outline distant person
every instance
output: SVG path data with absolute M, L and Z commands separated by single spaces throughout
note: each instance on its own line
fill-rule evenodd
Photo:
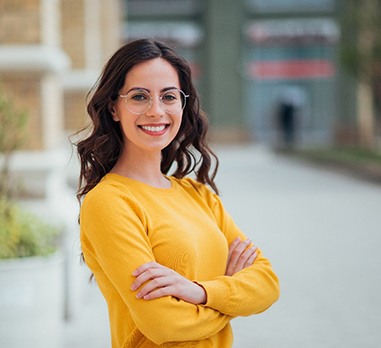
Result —
M 279 106 L 278 121 L 282 136 L 282 145 L 288 147 L 292 147 L 295 143 L 296 121 L 296 106 L 289 102 L 282 101 Z
M 305 119 L 305 112 L 307 105 L 306 91 L 302 87 L 294 86 L 288 86 L 280 93 L 276 118 L 277 118 L 277 126 L 280 133 L 280 145 L 287 149 L 292 149 L 297 144 L 301 123 L 307 121 L 300 119 L 302 115 Z
M 79 198 L 81 202 L 80 229 L 81 243 L 84 259 L 91 270 L 108 305 L 113 348 L 162 347 L 208 347 L 223 348 L 232 346 L 233 338 L 230 322 L 234 317 L 251 315 L 266 310 L 279 298 L 279 285 L 270 263 L 235 224 L 221 203 L 214 180 L 216 170 L 211 173 L 212 158 L 217 159 L 206 143 L 207 120 L 200 107 L 198 96 L 193 84 L 188 63 L 166 44 L 157 41 L 142 39 L 123 46 L 109 59 L 91 95 L 87 108 L 93 125 L 86 138 L 77 144 L 81 163 Z M 195 180 L 186 176 L 195 172 Z

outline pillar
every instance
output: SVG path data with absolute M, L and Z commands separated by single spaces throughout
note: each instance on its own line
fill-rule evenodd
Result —
M 206 7 L 205 12 L 204 23 L 206 36 L 205 51 L 206 68 L 205 66 L 206 80 L 207 102 L 205 105 L 213 126 L 213 130 L 214 138 L 225 141 L 246 139 L 248 135 L 244 125 L 242 109 L 243 96 L 242 89 L 241 66 L 242 53 L 243 1 L 217 0 L 211 0 L 204 3 Z

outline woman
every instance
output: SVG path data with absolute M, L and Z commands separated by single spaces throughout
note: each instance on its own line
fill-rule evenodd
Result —
M 207 121 L 200 108 L 196 91 L 192 83 L 189 65 L 164 43 L 143 39 L 124 45 L 108 61 L 89 101 L 88 112 L 93 123 L 91 134 L 77 144 L 81 165 L 79 199 L 83 199 L 80 216 L 81 244 L 85 261 L 92 271 L 108 305 L 113 347 L 232 347 L 232 337 L 230 322 L 234 317 L 262 312 L 278 299 L 279 293 L 278 281 L 269 262 L 238 228 L 224 209 L 213 180 L 216 170 L 211 174 L 212 158 L 217 159 L 206 144 Z M 195 171 L 196 180 L 185 177 Z

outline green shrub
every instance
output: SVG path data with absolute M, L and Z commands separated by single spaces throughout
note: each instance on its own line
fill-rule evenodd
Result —
M 26 129 L 28 117 L 26 111 L 20 111 L 14 104 L 11 98 L 5 95 L 0 85 L 0 160 L 0 196 L 10 197 L 12 189 L 10 181 L 10 173 L 9 162 L 12 155 L 17 149 L 19 149 L 25 140 L 26 136 Z
M 34 256 L 46 256 L 56 251 L 58 247 L 59 228 L 44 222 L 38 217 L 24 210 L 17 205 L 4 198 L 0 200 L 0 259 L 29 257 Z

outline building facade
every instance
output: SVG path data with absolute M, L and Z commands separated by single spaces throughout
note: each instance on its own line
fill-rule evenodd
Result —
M 171 43 L 191 62 L 203 105 L 210 119 L 214 138 L 218 141 L 252 140 L 274 145 L 290 141 L 305 145 L 333 143 L 345 122 L 349 129 L 353 126 L 354 110 L 353 98 L 348 98 L 353 92 L 343 80 L 338 61 L 338 49 L 340 38 L 340 30 L 338 20 L 338 2 L 334 0 L 276 0 L 272 1 L 254 0 L 205 0 L 126 0 L 128 14 L 125 29 L 125 41 L 141 37 L 154 37 Z M 343 123 L 342 110 L 345 110 L 345 119 Z M 286 134 L 291 132 L 291 138 Z
M 87 276 L 83 275 L 84 269 L 78 265 L 79 245 L 75 245 L 78 238 L 78 203 L 74 197 L 78 178 L 78 165 L 76 161 L 75 150 L 71 148 L 68 137 L 81 129 L 87 124 L 86 103 L 86 95 L 96 80 L 102 67 L 111 54 L 120 46 L 122 21 L 124 14 L 123 3 L 118 0 L 0 0 L 0 91 L 13 101 L 16 109 L 26 111 L 28 118 L 28 123 L 24 148 L 13 155 L 11 163 L 12 179 L 18 187 L 17 193 L 31 211 L 48 219 L 63 228 L 62 251 L 65 255 L 65 317 L 70 318 L 77 314 Z
M 252 0 L 111 0 L 0 0 L 0 81 L 19 107 L 29 112 L 29 132 L 27 148 L 37 150 L 57 147 L 67 135 L 83 127 L 86 123 L 85 97 L 107 57 L 123 42 L 142 37 L 156 37 L 173 45 L 190 61 L 202 104 L 210 119 L 213 139 L 224 142 L 250 140 L 274 144 L 287 140 L 287 131 L 292 133 L 291 140 L 303 144 L 333 143 L 336 139 L 350 138 L 356 126 L 355 104 L 356 96 L 353 82 L 342 74 L 338 62 L 338 48 L 340 37 L 337 0 L 276 0 L 272 1 Z
M 119 46 L 121 35 L 122 6 L 119 0 L 104 1 L 99 0 L 0 0 L 0 79 L 4 92 L 12 98 L 17 108 L 24 110 L 28 113 L 28 131 L 25 149 L 41 151 L 52 150 L 62 145 L 67 134 L 83 127 L 86 123 L 85 102 L 86 94 L 94 82 L 106 58 Z

